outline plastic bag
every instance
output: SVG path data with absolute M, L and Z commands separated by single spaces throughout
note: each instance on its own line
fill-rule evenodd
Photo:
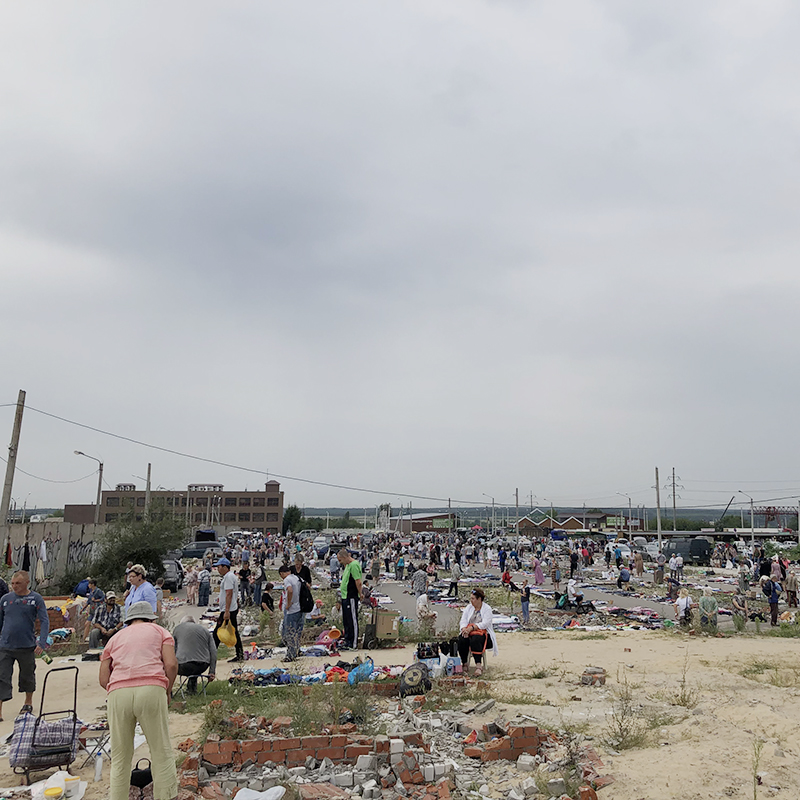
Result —
M 222 643 L 229 647 L 234 647 L 236 644 L 236 632 L 231 622 L 228 620 L 223 623 L 217 630 L 217 637 Z
M 354 685 L 363 680 L 368 680 L 374 670 L 374 665 L 373 660 L 369 657 L 367 657 L 366 661 L 359 665 L 349 672 L 348 677 L 348 682 L 350 685 Z

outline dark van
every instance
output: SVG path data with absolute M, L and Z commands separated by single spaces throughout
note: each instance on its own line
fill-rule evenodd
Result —
M 712 552 L 712 545 L 706 538 L 698 537 L 676 537 L 668 540 L 663 549 L 664 554 L 668 559 L 674 554 L 680 554 L 683 558 L 684 564 L 698 566 L 709 566 Z

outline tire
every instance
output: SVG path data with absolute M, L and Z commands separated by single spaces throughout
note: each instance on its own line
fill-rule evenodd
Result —
M 376 638 L 372 638 L 365 641 L 364 644 L 365 649 L 370 650 L 377 649 L 379 643 Z

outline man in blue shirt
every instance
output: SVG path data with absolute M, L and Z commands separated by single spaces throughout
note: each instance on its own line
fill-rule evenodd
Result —
M 35 656 L 40 655 L 46 647 L 49 630 L 49 618 L 42 596 L 29 590 L 29 573 L 17 570 L 11 578 L 11 591 L 0 599 L 0 721 L 2 721 L 2 703 L 13 698 L 12 680 L 14 660 L 18 663 L 19 692 L 25 693 L 25 702 L 21 711 L 32 711 L 32 699 L 36 688 L 35 673 Z M 38 644 L 35 637 L 34 628 L 37 617 L 41 625 Z
M 146 570 L 142 564 L 135 564 L 130 569 L 128 573 L 128 577 L 131 587 L 126 594 L 125 601 L 125 607 L 126 615 L 128 609 L 132 604 L 137 602 L 146 601 L 150 603 L 154 613 L 158 613 L 157 604 L 157 595 L 155 587 L 146 580 Z

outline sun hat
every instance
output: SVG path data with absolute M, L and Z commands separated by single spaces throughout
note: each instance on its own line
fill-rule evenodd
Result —
M 157 616 L 153 611 L 151 604 L 147 601 L 139 601 L 130 605 L 126 612 L 125 619 L 126 623 L 137 619 L 154 620 Z
M 215 566 L 219 567 L 220 566 L 226 566 L 230 567 L 231 563 L 229 559 L 224 557 L 222 557 L 216 562 Z

